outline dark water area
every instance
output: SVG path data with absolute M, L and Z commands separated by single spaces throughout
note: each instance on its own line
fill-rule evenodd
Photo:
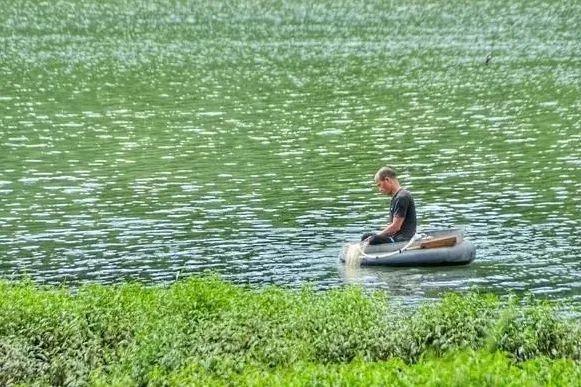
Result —
M 213 2 L 125 1 L 50 3 L 7 1 L 0 11 L 0 274 L 4 279 L 29 277 L 44 283 L 117 282 L 129 279 L 160 283 L 211 270 L 234 282 L 332 288 L 349 282 L 386 290 L 410 302 L 436 296 L 443 291 L 476 288 L 502 293 L 530 293 L 562 302 L 566 309 L 580 310 L 581 108 L 581 6 L 574 2 L 502 2 L 498 1 L 404 4 L 386 1 L 265 3 L 256 1 Z M 336 258 L 343 245 L 386 223 L 389 199 L 376 193 L 372 175 L 382 165 L 393 165 L 400 172 L 402 185 L 415 195 L 420 229 L 461 227 L 477 248 L 476 262 L 462 268 L 345 269 Z

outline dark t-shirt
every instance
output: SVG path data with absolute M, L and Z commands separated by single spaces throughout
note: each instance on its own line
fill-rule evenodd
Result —
M 396 234 L 392 236 L 396 241 L 407 240 L 411 239 L 416 232 L 416 213 L 414 201 L 409 191 L 401 188 L 392 199 L 390 206 L 389 223 L 392 223 L 394 216 L 403 217 L 404 221 L 400 230 Z

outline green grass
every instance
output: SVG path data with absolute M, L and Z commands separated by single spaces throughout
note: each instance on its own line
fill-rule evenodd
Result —
M 0 283 L 0 384 L 100 384 L 133 385 L 232 384 L 265 385 L 359 384 L 504 385 L 567 384 L 579 377 L 581 330 L 578 322 L 558 316 L 550 305 L 530 299 L 502 301 L 493 295 L 451 293 L 438 302 L 410 310 L 392 305 L 384 292 L 369 293 L 354 287 L 322 292 L 307 288 L 297 291 L 273 287 L 257 290 L 230 284 L 213 277 L 196 277 L 162 288 L 134 284 L 85 286 L 73 292 L 66 288 L 40 288 L 31 283 Z
M 458 352 L 454 352 L 442 358 L 430 356 L 413 365 L 409 365 L 398 359 L 372 363 L 359 360 L 345 364 L 309 364 L 303 363 L 286 368 L 267 370 L 254 367 L 239 374 L 234 375 L 226 381 L 222 378 L 212 376 L 196 365 L 187 368 L 169 378 L 170 384 L 242 385 L 259 386 L 315 386 L 320 385 L 349 386 L 383 386 L 387 385 L 404 386 L 429 385 L 434 386 L 494 386 L 503 385 L 536 386 L 543 385 L 562 386 L 575 385 L 581 376 L 578 364 L 568 359 L 553 360 L 541 358 L 521 363 L 515 363 L 502 352 L 491 353 L 482 351 L 478 352 L 465 350 Z

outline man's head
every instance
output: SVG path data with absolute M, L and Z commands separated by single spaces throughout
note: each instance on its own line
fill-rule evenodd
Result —
M 376 172 L 374 179 L 375 183 L 379 190 L 381 192 L 388 195 L 394 195 L 400 187 L 395 170 L 391 167 L 383 167 Z

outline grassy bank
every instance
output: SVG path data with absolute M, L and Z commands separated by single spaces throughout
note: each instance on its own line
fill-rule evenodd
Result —
M 449 294 L 442 301 L 409 311 L 391 305 L 384 293 L 366 293 L 356 288 L 319 292 L 309 289 L 294 291 L 277 288 L 253 290 L 226 283 L 218 279 L 205 277 L 186 280 L 165 288 L 128 284 L 117 286 L 88 285 L 73 293 L 67 288 L 39 288 L 30 283 L 0 283 L 0 384 L 37 382 L 51 384 L 85 383 L 98 384 L 206 384 L 237 383 L 254 385 L 340 383 L 347 385 L 382 383 L 388 380 L 403 384 L 536 384 L 567 384 L 579 378 L 581 332 L 579 323 L 561 318 L 548 305 L 530 300 L 524 303 L 514 301 L 502 302 L 492 295 L 467 294 Z

